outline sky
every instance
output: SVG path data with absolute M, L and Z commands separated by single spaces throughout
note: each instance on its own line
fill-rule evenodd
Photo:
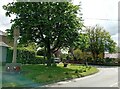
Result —
M 85 26 L 95 26 L 97 24 L 101 26 L 107 31 L 109 32 L 112 38 L 117 44 L 118 46 L 118 3 L 120 0 L 80 0 L 81 2 L 81 9 L 83 16 L 82 15 L 84 22 Z M 78 4 L 78 0 L 74 0 L 74 4 Z
M 80 0 L 81 2 L 81 8 L 82 8 L 81 10 L 83 15 L 82 16 L 84 21 L 84 25 L 87 26 L 95 26 L 97 24 L 103 27 L 104 27 L 105 30 L 109 32 L 110 32 L 112 38 L 118 45 L 118 3 L 120 0 Z M 2 8 L 2 4 L 3 5 L 8 3 L 8 0 L 3 0 L 5 1 L 0 0 L 0 30 L 5 31 L 5 29 L 10 28 L 11 24 L 10 25 L 10 20 L 11 18 L 5 16 L 5 12 Z M 79 4 L 79 0 L 74 0 L 74 2 L 73 0 L 74 4 Z M 9 2 L 11 1 L 13 0 L 9 0 Z M 15 16 L 11 17 L 14 18 L 14 17 Z

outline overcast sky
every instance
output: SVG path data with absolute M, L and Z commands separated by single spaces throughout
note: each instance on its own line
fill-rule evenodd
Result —
M 98 24 L 106 29 L 106 31 L 110 32 L 111 35 L 113 40 L 118 44 L 118 3 L 120 0 L 80 0 L 81 2 L 82 11 L 83 15 L 84 24 L 87 26 L 93 26 L 97 24 Z M 77 0 L 74 0 L 74 3 L 77 4 L 78 4 Z
M 84 22 L 84 24 L 87 26 L 93 26 L 97 24 L 98 24 L 103 27 L 108 31 L 109 31 L 114 41 L 118 43 L 118 1 L 120 1 L 120 0 L 81 0 L 79 1 L 81 1 L 82 12 L 83 16 L 82 15 Z M 4 1 L 0 0 L 0 30 L 5 31 L 5 29 L 10 28 L 11 24 L 10 26 L 10 19 L 12 18 L 6 17 L 5 16 L 5 12 L 2 8 L 2 4 L 3 5 L 8 3 L 8 0 L 7 0 L 3 2 Z M 74 0 L 74 4 L 78 4 L 78 2 L 79 0 L 78 0 Z M 13 1 L 11 0 L 9 0 L 9 1 Z

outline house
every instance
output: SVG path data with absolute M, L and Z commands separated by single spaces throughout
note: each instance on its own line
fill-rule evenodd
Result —
M 105 53 L 105 58 L 120 58 L 120 53 Z
M 4 32 L 0 31 L 0 63 L 3 62 L 7 61 L 6 60 L 7 53 L 7 49 L 9 46 L 4 42 L 6 42 L 5 38 L 6 40 L 6 34 Z
M 3 44 L 3 42 L 9 46 L 13 47 L 13 40 L 11 40 L 7 38 L 7 34 L 4 32 L 0 30 L 0 42 L 2 42 Z
M 7 50 L 8 47 L 13 47 L 13 41 L 7 38 L 7 34 L 4 32 L 0 30 L 0 62 L 6 62 Z

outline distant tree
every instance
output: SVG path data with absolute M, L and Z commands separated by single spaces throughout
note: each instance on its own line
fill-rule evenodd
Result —
M 77 48 L 78 49 L 76 49 L 73 51 L 74 55 L 76 58 L 78 60 L 82 58 L 82 51 L 81 50 Z
M 89 49 L 90 50 L 92 54 L 94 59 L 98 58 L 98 56 L 101 52 L 102 53 L 104 54 L 105 51 L 107 51 L 111 53 L 115 51 L 115 47 L 116 43 L 112 40 L 110 35 L 109 32 L 107 32 L 104 30 L 105 29 L 97 25 L 94 27 L 88 27 L 86 28 L 86 32 L 89 38 L 89 46 L 90 44 Z
M 79 52 L 78 49 L 80 49 L 82 51 L 83 55 L 84 56 L 81 58 L 85 59 L 83 58 L 85 56 L 84 53 L 89 51 L 89 41 L 88 43 L 89 39 L 88 36 L 85 32 L 85 34 L 81 33 L 80 32 L 78 38 L 69 49 L 69 51 L 73 57 L 75 61 L 76 60 L 79 59 L 75 56 L 74 51 L 77 51 L 77 54 Z
M 3 6 L 4 10 L 6 10 L 6 16 L 11 16 L 11 14 L 17 15 L 15 19 L 11 21 L 13 23 L 11 29 L 8 29 L 7 31 L 10 37 L 13 37 L 12 32 L 13 34 L 14 27 L 19 26 L 20 30 L 20 38 L 19 40 L 21 44 L 27 44 L 31 42 L 35 42 L 36 43 L 40 46 L 44 46 L 46 50 L 46 53 L 48 61 L 47 65 L 50 66 L 51 66 L 51 55 L 62 47 L 68 47 L 74 43 L 74 42 L 78 37 L 78 32 L 81 28 L 83 25 L 80 17 L 78 17 L 78 15 L 80 12 L 80 6 L 76 5 L 71 4 L 73 3 L 67 2 L 39 2 L 35 3 L 31 2 L 14 2 Z

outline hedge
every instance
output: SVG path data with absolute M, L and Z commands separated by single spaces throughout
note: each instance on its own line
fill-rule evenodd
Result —
M 41 64 L 45 63 L 45 61 L 43 56 L 36 56 L 34 51 L 29 50 L 24 48 L 18 48 L 17 51 L 17 63 L 28 64 Z M 12 48 L 8 48 L 7 53 L 6 63 L 11 63 L 12 62 L 13 54 L 13 49 Z
M 44 59 L 44 56 L 35 56 L 35 61 L 34 59 L 35 62 L 33 63 L 38 64 L 43 64 L 47 62 L 47 58 L 45 57 Z

